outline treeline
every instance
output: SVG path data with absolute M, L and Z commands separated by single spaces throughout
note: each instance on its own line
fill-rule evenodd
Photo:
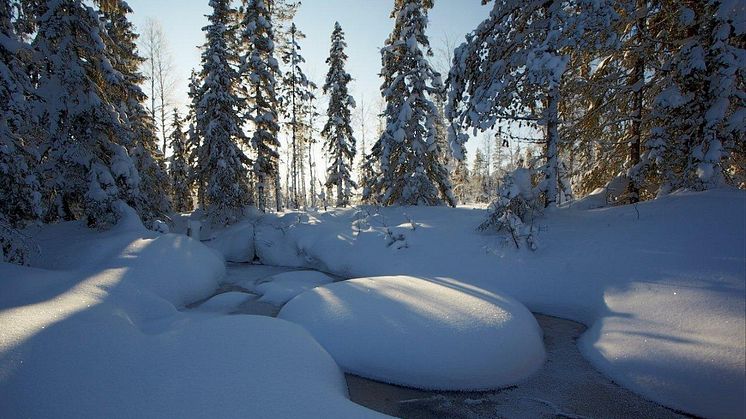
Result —
M 262 210 L 315 206 L 317 199 L 330 201 L 335 191 L 337 206 L 347 205 L 356 186 L 352 179 L 352 165 L 356 151 L 351 125 L 351 110 L 355 105 L 347 87 L 352 78 L 345 70 L 346 59 L 344 33 L 338 22 L 332 29 L 328 74 L 322 88 L 329 101 L 322 137 L 329 164 L 325 182 L 317 180 L 312 146 L 316 141 L 315 121 L 320 117 L 316 108 L 317 85 L 304 74 L 300 42 L 305 37 L 292 21 L 300 3 L 277 1 L 247 1 L 235 9 L 229 0 L 211 0 L 212 13 L 209 17 L 210 24 L 204 28 L 207 41 L 203 48 L 201 71 L 194 74 L 190 86 L 190 127 L 182 145 L 174 148 L 174 159 L 187 168 L 178 179 L 173 180 L 174 185 L 194 185 L 199 205 L 214 224 L 230 224 L 241 218 L 247 206 L 253 205 Z M 280 165 L 283 149 L 278 136 L 282 128 L 289 136 L 285 149 L 286 179 L 281 182 Z M 175 199 L 186 204 L 178 210 L 190 210 L 191 188 L 181 188 Z
M 174 109 L 168 144 L 172 153 L 167 160 L 159 149 L 155 111 L 147 109 L 141 70 L 144 60 L 137 52 L 137 35 L 127 16 L 133 12 L 123 0 L 4 0 L 0 2 L 1 105 L 4 117 L 0 125 L 0 236 L 2 260 L 25 263 L 30 245 L 21 232 L 29 224 L 85 219 L 90 227 L 106 228 L 116 223 L 128 206 L 135 209 L 148 228 L 159 224 L 155 220 L 167 220 L 170 213 L 192 211 L 197 203 L 212 223 L 224 225 L 237 221 L 251 204 L 262 209 L 315 205 L 316 198 L 331 199 L 334 190 L 338 206 L 349 203 L 355 184 L 350 177 L 356 148 L 349 117 L 355 104 L 346 87 L 351 79 L 344 69 L 346 61 L 344 33 L 338 23 L 332 29 L 329 71 L 322 90 L 330 99 L 323 135 L 330 166 L 324 183 L 317 180 L 313 152 L 315 119 L 321 117 L 315 109 L 316 85 L 303 74 L 299 42 L 305 36 L 291 22 L 300 2 L 245 0 L 236 8 L 230 0 L 210 0 L 212 11 L 206 28 L 200 70 L 193 72 L 189 87 L 191 102 L 186 117 Z M 277 135 L 282 127 L 292 133 L 287 145 L 287 176 L 283 192 L 278 165 L 282 149 Z
M 0 123 L 0 240 L 4 260 L 24 262 L 29 246 L 19 230 L 30 223 L 85 219 L 90 227 L 105 228 L 117 222 L 125 203 L 135 209 L 147 224 L 171 211 L 168 196 L 163 193 L 163 186 L 168 184 L 163 156 L 158 152 L 153 124 L 143 104 L 145 97 L 139 86 L 143 80 L 139 68 L 142 60 L 136 53 L 135 41 L 137 36 L 126 16 L 131 11 L 123 0 L 96 0 L 92 5 L 76 0 L 42 1 L 24 1 L 2 0 L 0 4 L 0 102 L 3 117 Z
M 432 51 L 426 32 L 431 0 L 395 0 L 391 17 L 395 24 L 381 51 L 382 109 L 379 137 L 360 161 L 358 182 L 352 181 L 357 150 L 350 119 L 356 105 L 348 90 L 344 33 L 340 24 L 333 26 L 323 94 L 330 99 L 324 116 L 317 109 L 318 86 L 303 73 L 302 33 L 292 21 L 300 3 L 282 0 L 212 0 L 200 70 L 193 72 L 189 86 L 190 107 L 186 116 L 174 111 L 168 143 L 172 153 L 167 160 L 159 149 L 153 109 L 147 110 L 135 30 L 127 17 L 132 11 L 123 0 L 0 0 L 0 102 L 4 117 L 0 122 L 0 237 L 3 260 L 24 262 L 28 248 L 21 231 L 30 223 L 85 219 L 90 227 L 105 228 L 115 223 L 126 205 L 135 209 L 148 227 L 173 211 L 184 212 L 200 207 L 211 222 L 224 225 L 237 221 L 252 204 L 262 210 L 351 204 L 359 190 L 363 202 L 384 205 L 454 205 L 461 202 L 492 202 L 493 212 L 486 228 L 509 226 L 514 234 L 536 212 L 601 189 L 608 203 L 632 203 L 683 188 L 699 190 L 746 183 L 746 88 L 746 6 L 739 1 L 609 0 L 496 0 L 486 19 L 455 50 L 447 78 L 432 67 Z M 477 152 L 468 168 L 465 141 L 486 132 L 490 147 Z M 317 179 L 314 146 L 320 135 L 329 164 L 325 179 Z M 281 129 L 288 133 L 288 142 L 280 144 Z M 281 180 L 281 160 L 287 169 Z
M 489 17 L 456 50 L 448 82 L 450 88 L 447 115 L 452 122 L 451 145 L 459 155 L 467 138 L 462 129 L 483 130 L 506 126 L 505 135 L 542 144 L 542 158 L 535 167 L 536 185 L 546 206 L 558 203 L 564 197 L 583 196 L 598 188 L 607 188 L 610 202 L 635 202 L 682 188 L 701 190 L 728 184 L 743 187 L 746 180 L 746 159 L 744 136 L 746 129 L 746 92 L 743 81 L 746 68 L 746 7 L 743 2 L 708 0 L 699 1 L 664 0 L 548 0 L 535 2 L 496 0 Z
M 496 0 L 488 19 L 478 26 L 455 52 L 448 82 L 450 89 L 446 114 L 451 121 L 450 140 L 454 152 L 462 158 L 466 136 L 461 129 L 519 128 L 507 132 L 531 137 L 542 146 L 541 160 L 510 172 L 503 180 L 492 205 L 493 211 L 481 228 L 510 231 L 517 246 L 523 238 L 534 249 L 532 220 L 542 209 L 601 188 L 607 203 L 633 203 L 683 188 L 701 190 L 729 185 L 743 186 L 746 179 L 746 91 L 743 78 L 746 71 L 746 6 L 743 2 L 711 0 L 546 0 L 540 1 Z

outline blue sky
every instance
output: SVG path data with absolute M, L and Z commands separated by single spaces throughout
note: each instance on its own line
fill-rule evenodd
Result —
M 329 51 L 329 39 L 335 21 L 339 21 L 346 34 L 349 59 L 347 69 L 354 79 L 350 89 L 358 102 L 363 95 L 371 108 L 375 107 L 380 98 L 378 73 L 380 69 L 380 48 L 393 27 L 393 21 L 389 16 L 394 0 L 304 0 L 295 21 L 297 25 L 308 37 L 301 44 L 303 54 L 307 62 L 307 75 L 321 87 L 327 71 L 325 61 Z M 199 51 L 197 47 L 203 43 L 203 33 L 200 29 L 208 23 L 205 16 L 211 12 L 207 0 L 127 0 L 135 13 L 130 17 L 138 28 L 143 28 L 147 18 L 159 20 L 166 34 L 175 63 L 174 75 L 177 80 L 175 99 L 182 106 L 187 103 L 186 91 L 190 70 L 199 66 Z M 445 36 L 460 44 L 464 36 L 488 16 L 491 5 L 482 6 L 480 0 L 436 0 L 434 8 L 430 12 L 428 33 L 434 48 L 442 47 Z

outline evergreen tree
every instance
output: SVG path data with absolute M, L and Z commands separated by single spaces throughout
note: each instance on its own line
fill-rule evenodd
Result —
M 471 198 L 473 202 L 486 203 L 488 199 L 486 186 L 487 182 L 487 178 L 486 169 L 488 165 L 483 152 L 479 147 L 476 151 L 471 172 Z
M 660 179 L 659 194 L 682 188 L 707 189 L 724 185 L 727 178 L 727 162 L 731 154 L 741 150 L 746 132 L 746 88 L 744 88 L 743 75 L 746 69 L 743 58 L 746 54 L 745 27 L 737 19 L 739 6 L 730 2 L 711 1 L 707 2 L 666 2 L 664 6 L 679 18 L 667 20 L 666 45 L 674 45 L 663 62 L 662 70 L 657 73 L 654 81 L 663 88 L 655 98 L 651 115 L 653 127 L 639 166 L 631 172 L 638 177 L 653 170 Z
M 86 218 L 90 226 L 104 227 L 116 223 L 119 214 L 116 208 L 119 201 L 134 202 L 139 198 L 139 175 L 124 145 L 120 145 L 130 139 L 123 112 L 115 107 L 106 86 L 124 86 L 123 75 L 115 69 L 105 47 L 106 32 L 100 25 L 98 13 L 80 0 L 49 1 L 45 2 L 46 12 L 38 19 L 38 31 L 33 45 L 41 61 L 39 68 L 38 92 L 45 102 L 44 122 L 47 138 L 42 148 L 45 195 L 51 198 L 49 219 L 63 218 L 67 219 Z
M 374 157 L 380 161 L 381 176 L 376 183 L 367 186 L 376 202 L 386 205 L 437 205 L 445 202 L 451 205 L 455 204 L 447 171 L 441 160 L 442 155 L 437 140 L 435 121 L 437 116 L 437 109 L 430 97 L 443 93 L 440 75 L 432 67 L 426 57 L 432 54 L 425 31 L 427 24 L 427 12 L 431 5 L 431 1 L 415 0 L 398 0 L 391 16 L 396 20 L 394 29 L 381 52 L 383 68 L 381 74 L 384 80 L 381 90 L 386 102 L 386 127 L 374 150 Z
M 246 118 L 254 123 L 254 131 L 250 141 L 255 154 L 255 160 L 253 164 L 253 172 L 257 182 L 257 206 L 264 211 L 267 206 L 267 189 L 273 180 L 275 184 L 276 209 L 281 211 L 281 199 L 279 185 L 278 151 L 279 147 L 277 114 L 276 75 L 280 74 L 278 63 L 274 56 L 274 35 L 270 10 L 273 3 L 272 0 L 248 0 L 242 27 L 242 38 L 249 51 L 243 60 L 241 72 L 248 90 L 248 105 Z
M 450 91 L 447 112 L 449 118 L 454 124 L 480 130 L 490 129 L 499 121 L 518 122 L 535 131 L 544 133 L 544 164 L 540 171 L 544 178 L 540 185 L 546 206 L 557 205 L 559 192 L 560 104 L 560 86 L 569 61 L 569 55 L 574 49 L 615 42 L 616 38 L 605 30 L 613 25 L 616 15 L 610 1 L 584 0 L 567 1 L 553 0 L 528 4 L 519 0 L 496 0 L 489 18 L 480 25 L 455 52 L 452 69 L 449 78 Z M 453 150 L 463 149 L 463 142 L 468 138 L 457 129 L 449 130 Z
M 193 210 L 193 204 L 191 184 L 189 177 L 188 148 L 186 133 L 184 132 L 183 123 L 177 109 L 174 108 L 169 145 L 172 151 L 169 161 L 169 170 L 173 207 L 174 211 L 179 212 L 187 212 Z
M 28 255 L 28 243 L 18 229 L 38 219 L 42 213 L 38 179 L 35 172 L 36 166 L 35 152 L 39 135 L 34 117 L 34 90 L 25 68 L 32 57 L 29 45 L 23 42 L 14 25 L 10 0 L 1 0 L 0 5 L 0 107 L 3 116 L 0 120 L 0 198 L 0 262 L 26 263 Z
M 139 185 L 139 193 L 135 202 L 131 202 L 138 212 L 147 227 L 156 219 L 161 218 L 171 211 L 171 204 L 168 198 L 169 194 L 164 192 L 164 185 L 169 185 L 163 156 L 157 147 L 158 140 L 153 122 L 144 104 L 147 98 L 140 87 L 145 78 L 139 70 L 144 59 L 137 54 L 136 41 L 138 37 L 131 22 L 126 18 L 132 11 L 125 1 L 119 0 L 96 0 L 100 7 L 108 36 L 106 47 L 112 57 L 112 67 L 122 75 L 118 86 L 110 86 L 107 90 L 125 119 L 129 138 L 125 141 L 117 140 L 126 147 L 137 168 L 140 180 Z
M 197 199 L 197 203 L 200 208 L 204 208 L 204 197 L 203 193 L 205 189 L 200 169 L 201 164 L 200 159 L 201 134 L 198 131 L 196 114 L 200 97 L 200 88 L 202 84 L 199 74 L 194 69 L 191 71 L 190 78 L 188 96 L 190 100 L 187 118 L 189 125 L 186 135 L 187 150 L 189 173 L 189 185 L 196 185 Z
M 241 100 L 237 94 L 238 74 L 230 64 L 235 58 L 228 45 L 231 36 L 229 23 L 232 12 L 229 0 L 211 0 L 210 5 L 214 12 L 208 17 L 210 24 L 204 28 L 207 40 L 202 56 L 201 86 L 195 94 L 197 100 L 195 112 L 196 133 L 201 137 L 197 154 L 198 165 L 195 172 L 198 183 L 205 190 L 201 193 L 207 215 L 211 222 L 221 225 L 226 225 L 237 221 L 251 200 L 246 167 L 252 163 L 238 144 L 247 141 L 241 127 L 242 123 L 237 111 L 242 108 Z
M 336 206 L 341 207 L 349 205 L 351 194 L 351 189 L 357 187 L 352 178 L 352 166 L 355 154 L 355 141 L 351 124 L 351 109 L 355 107 L 354 99 L 349 95 L 347 85 L 353 79 L 344 69 L 347 57 L 344 50 L 347 45 L 344 39 L 344 33 L 339 23 L 336 22 L 331 38 L 331 45 L 330 54 L 326 61 L 329 67 L 323 90 L 325 94 L 329 95 L 329 103 L 327 111 L 328 120 L 323 129 L 322 134 L 327 140 L 326 148 L 330 157 L 330 163 L 327 175 L 327 186 L 336 186 Z
M 316 87 L 314 83 L 308 80 L 300 65 L 306 61 L 300 54 L 299 40 L 306 36 L 299 31 L 293 22 L 289 28 L 288 41 L 281 54 L 283 63 L 289 67 L 282 78 L 281 91 L 282 95 L 280 99 L 285 114 L 289 119 L 288 123 L 291 133 L 291 140 L 290 144 L 291 154 L 288 164 L 288 169 L 291 180 L 288 186 L 290 195 L 288 199 L 292 208 L 298 208 L 301 203 L 305 204 L 304 152 L 307 146 L 305 132 L 308 119 L 306 113 L 309 109 L 308 103 L 314 98 L 313 91 Z

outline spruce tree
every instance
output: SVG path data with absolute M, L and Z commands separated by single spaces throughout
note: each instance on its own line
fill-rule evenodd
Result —
M 336 186 L 336 206 L 341 207 L 349 205 L 352 189 L 357 187 L 352 178 L 352 167 L 356 150 L 351 123 L 351 109 L 355 107 L 354 99 L 349 95 L 347 85 L 352 79 L 344 67 L 347 60 L 347 56 L 344 50 L 347 45 L 344 39 L 344 33 L 339 23 L 336 22 L 331 38 L 331 45 L 330 54 L 326 61 L 329 67 L 323 90 L 329 97 L 327 113 L 328 120 L 323 129 L 322 134 L 326 139 L 326 148 L 330 158 L 329 167 L 327 173 L 327 187 Z
M 395 26 L 382 51 L 382 76 L 384 80 L 381 91 L 386 103 L 385 111 L 386 127 L 373 152 L 380 165 L 381 176 L 376 183 L 367 187 L 374 200 L 384 205 L 437 205 L 445 202 L 450 205 L 455 205 L 447 170 L 442 164 L 435 123 L 437 109 L 431 97 L 443 93 L 440 74 L 435 71 L 427 59 L 432 53 L 425 31 L 427 24 L 427 14 L 432 2 L 420 0 L 398 0 L 391 17 L 395 19 Z
M 39 137 L 33 106 L 37 101 L 34 95 L 34 89 L 26 70 L 31 57 L 30 46 L 24 42 L 16 30 L 12 20 L 11 1 L 1 0 L 0 5 L 0 83 L 0 108 L 3 116 L 0 120 L 0 198 L 0 262 L 27 263 L 28 245 L 26 238 L 17 230 L 40 218 L 42 212 L 38 178 L 36 174 L 36 149 Z
M 659 194 L 682 188 L 702 190 L 724 185 L 728 178 L 728 162 L 732 154 L 741 150 L 746 132 L 746 91 L 743 80 L 744 66 L 744 28 L 737 20 L 739 6 L 729 2 L 665 2 L 665 7 L 679 17 L 667 21 L 665 46 L 673 45 L 661 51 L 665 53 L 661 71 L 656 74 L 654 82 L 663 87 L 654 100 L 651 113 L 652 127 L 637 173 L 639 177 L 652 171 L 659 177 Z
M 241 99 L 237 94 L 238 74 L 230 63 L 236 60 L 228 46 L 231 35 L 229 23 L 232 11 L 229 0 L 211 0 L 212 14 L 208 17 L 210 24 L 204 28 L 207 40 L 202 55 L 201 85 L 195 95 L 197 100 L 195 112 L 196 131 L 200 138 L 196 176 L 199 180 L 198 185 L 204 189 L 201 194 L 208 218 L 213 224 L 224 225 L 236 222 L 243 213 L 243 208 L 251 202 L 247 168 L 252 163 L 239 146 L 246 141 L 238 111 L 242 108 Z
M 484 131 L 495 127 L 497 123 L 505 122 L 516 123 L 534 132 L 543 132 L 544 152 L 544 163 L 540 170 L 543 178 L 539 185 L 547 207 L 559 204 L 560 190 L 560 120 L 561 86 L 571 53 L 575 49 L 615 42 L 616 38 L 605 30 L 612 27 L 616 17 L 611 1 L 579 0 L 572 2 L 553 0 L 528 4 L 519 0 L 496 0 L 489 18 L 480 24 L 455 52 L 449 79 L 450 92 L 446 113 L 453 124 L 449 132 L 452 150 L 461 150 L 467 137 L 460 131 L 461 127 Z
M 129 135 L 126 141 L 119 140 L 120 144 L 126 147 L 137 168 L 140 180 L 139 191 L 136 201 L 131 203 L 148 227 L 156 219 L 161 218 L 171 211 L 171 204 L 168 198 L 169 194 L 164 192 L 164 185 L 168 185 L 168 177 L 163 156 L 158 148 L 158 140 L 153 122 L 144 104 L 147 99 L 140 86 L 145 79 L 139 69 L 144 59 L 138 55 L 136 41 L 138 37 L 131 22 L 126 18 L 132 11 L 125 1 L 119 0 L 98 0 L 107 32 L 106 47 L 112 57 L 112 65 L 122 76 L 119 86 L 110 86 L 108 91 L 124 116 Z
M 300 204 L 306 205 L 305 183 L 304 152 L 307 147 L 307 138 L 306 133 L 308 120 L 309 102 L 314 99 L 313 91 L 317 86 L 307 78 L 301 67 L 305 60 L 300 53 L 299 40 L 305 38 L 304 34 L 297 29 L 296 25 L 292 23 L 286 35 L 288 41 L 282 49 L 281 57 L 284 64 L 289 67 L 282 77 L 280 102 L 284 111 L 285 116 L 289 118 L 288 124 L 291 132 L 291 141 L 289 145 L 291 153 L 288 163 L 288 170 L 291 181 L 287 186 L 289 190 L 289 203 L 292 208 L 299 208 Z
M 204 208 L 204 197 L 203 193 L 205 189 L 200 168 L 200 155 L 201 135 L 198 131 L 196 120 L 196 116 L 198 105 L 200 98 L 200 88 L 202 83 L 198 72 L 192 69 L 190 77 L 188 96 L 190 100 L 187 117 L 189 124 L 186 136 L 189 173 L 189 184 L 196 186 L 197 198 L 197 204 L 200 208 Z
M 263 212 L 267 207 L 268 187 L 275 181 L 275 204 L 277 211 L 281 210 L 281 199 L 279 185 L 278 149 L 279 149 L 277 113 L 278 103 L 276 92 L 276 76 L 280 73 L 278 63 L 274 56 L 274 34 L 270 9 L 273 4 L 272 0 L 248 0 L 242 25 L 242 39 L 248 51 L 242 62 L 241 74 L 246 86 L 248 102 L 246 116 L 255 126 L 250 142 L 255 155 L 253 166 L 253 173 L 256 179 L 257 205 Z
M 38 32 L 33 44 L 41 62 L 39 68 L 38 92 L 45 102 L 45 112 L 43 116 L 47 139 L 42 148 L 45 195 L 51 199 L 49 218 L 77 219 L 85 216 L 90 226 L 105 227 L 115 223 L 118 219 L 117 202 L 136 202 L 139 194 L 139 175 L 124 145 L 116 144 L 129 138 L 128 128 L 123 121 L 126 117 L 114 105 L 107 86 L 124 84 L 123 75 L 114 69 L 112 61 L 106 50 L 106 31 L 100 25 L 98 13 L 80 0 L 45 1 L 46 12 L 38 19 Z
M 188 151 L 188 147 L 186 135 L 184 131 L 183 122 L 176 108 L 173 113 L 173 118 L 169 140 L 169 145 L 172 151 L 172 154 L 169 159 L 169 173 L 173 206 L 174 211 L 179 212 L 187 212 L 193 210 L 193 202 L 191 184 L 189 176 Z

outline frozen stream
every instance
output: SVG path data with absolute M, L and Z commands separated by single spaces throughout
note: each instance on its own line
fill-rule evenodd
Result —
M 346 374 L 351 400 L 370 408 L 390 415 L 411 418 L 433 418 L 438 417 L 461 418 L 551 418 L 555 417 L 578 418 L 681 418 L 686 416 L 649 401 L 617 385 L 595 370 L 579 351 L 575 341 L 586 330 L 584 325 L 564 319 L 536 314 L 537 319 L 544 332 L 547 360 L 542 369 L 528 380 L 518 385 L 498 390 L 479 392 L 449 392 L 425 391 L 388 384 Z M 228 264 L 226 279 L 212 295 L 188 305 L 186 309 L 195 311 L 276 316 L 281 307 L 260 301 L 255 286 L 273 275 L 298 269 L 263 265 Z

